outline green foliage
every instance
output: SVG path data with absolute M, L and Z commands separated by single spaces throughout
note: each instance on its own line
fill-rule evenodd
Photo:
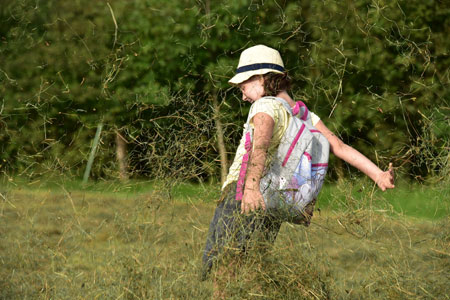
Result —
M 239 93 L 228 86 L 227 80 L 233 74 L 241 49 L 262 43 L 279 49 L 294 83 L 292 94 L 305 102 L 340 137 L 383 167 L 390 161 L 402 167 L 401 172 L 411 178 L 444 177 L 448 173 L 449 111 L 449 10 L 442 1 L 281 1 L 149 0 L 108 2 L 80 0 L 70 2 L 22 0 L 3 4 L 0 9 L 0 59 L 3 63 L 0 69 L 0 139 L 2 158 L 0 170 L 7 174 L 26 174 L 32 178 L 53 173 L 81 177 L 97 124 L 102 121 L 105 127 L 93 172 L 96 178 L 117 177 L 114 135 L 119 131 L 128 142 L 131 175 L 156 177 L 174 174 L 179 177 L 203 179 L 218 175 L 217 142 L 212 99 L 219 99 L 220 120 L 224 123 L 224 138 L 231 158 L 240 135 L 240 128 L 248 108 L 241 103 Z M 170 164 L 160 158 L 167 150 L 175 161 Z M 171 122 L 183 119 L 198 123 L 186 127 L 187 122 Z M 184 142 L 176 137 L 193 138 Z M 173 138 L 176 142 L 169 151 Z

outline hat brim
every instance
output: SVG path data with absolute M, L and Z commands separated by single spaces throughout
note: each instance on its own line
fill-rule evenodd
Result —
M 244 82 L 252 77 L 252 76 L 257 75 L 263 75 L 271 72 L 283 74 L 281 71 L 273 69 L 260 69 L 256 70 L 239 73 L 232 77 L 228 82 L 229 83 L 233 85 L 238 85 Z

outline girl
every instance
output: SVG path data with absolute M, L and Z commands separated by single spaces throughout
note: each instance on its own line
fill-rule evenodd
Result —
M 203 256 L 203 278 L 205 278 L 219 254 L 224 254 L 224 248 L 230 254 L 239 257 L 249 249 L 250 245 L 260 249 L 266 249 L 265 245 L 269 245 L 274 242 L 282 222 L 274 217 L 264 213 L 265 205 L 260 189 L 260 180 L 264 174 L 264 169 L 270 164 L 272 156 L 275 152 L 291 117 L 279 102 L 264 96 L 272 96 L 282 98 L 293 108 L 296 104 L 289 94 L 290 81 L 284 68 L 284 64 L 278 51 L 263 45 L 258 45 L 244 50 L 241 54 L 236 74 L 228 82 L 239 87 L 242 93 L 242 100 L 253 104 L 249 113 L 254 115 L 249 125 L 253 128 L 253 146 L 246 174 L 243 195 L 241 201 L 236 200 L 236 190 L 242 159 L 246 151 L 244 137 L 242 137 L 233 162 L 226 180 L 222 188 L 221 200 L 216 209 L 210 227 Z M 389 170 L 384 172 L 362 154 L 341 140 L 327 128 L 317 115 L 311 113 L 312 124 L 328 139 L 331 151 L 338 157 L 354 166 L 372 179 L 383 192 L 387 189 L 394 188 L 394 177 L 392 164 L 389 164 Z M 304 224 L 308 226 L 314 203 L 306 208 Z

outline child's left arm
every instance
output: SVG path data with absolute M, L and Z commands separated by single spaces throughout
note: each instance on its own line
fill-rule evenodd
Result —
M 260 180 L 262 176 L 269 146 L 272 137 L 274 125 L 274 120 L 268 114 L 260 112 L 253 117 L 254 130 L 253 141 L 253 148 L 248 167 L 245 182 L 244 193 L 241 202 L 241 210 L 244 214 L 260 208 L 265 209 L 264 199 L 260 190 Z
M 319 121 L 315 126 L 327 139 L 330 144 L 331 150 L 335 155 L 358 169 L 371 178 L 379 187 L 383 192 L 384 190 L 394 188 L 394 174 L 392 165 L 390 162 L 388 171 L 383 171 L 365 156 L 355 149 L 346 144 L 327 128 L 323 122 Z

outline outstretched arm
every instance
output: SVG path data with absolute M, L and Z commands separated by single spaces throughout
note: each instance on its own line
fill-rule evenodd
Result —
M 365 156 L 355 149 L 346 144 L 327 128 L 323 122 L 319 121 L 315 126 L 327 139 L 330 144 L 331 150 L 335 155 L 358 169 L 371 178 L 379 187 L 383 192 L 387 189 L 394 188 L 394 174 L 391 162 L 388 171 L 383 171 Z

